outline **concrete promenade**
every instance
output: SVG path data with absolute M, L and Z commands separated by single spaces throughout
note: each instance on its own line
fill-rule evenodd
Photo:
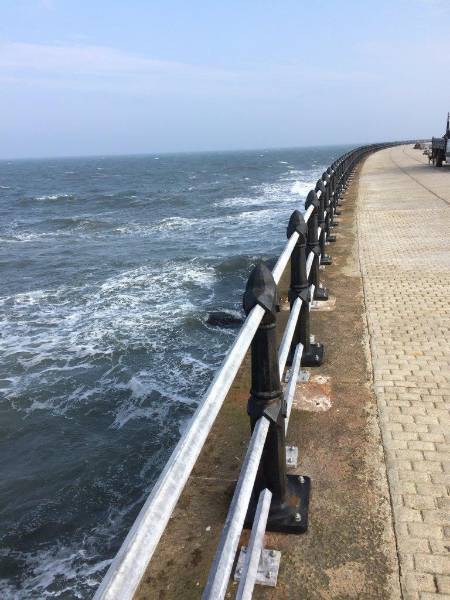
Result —
M 334 243 L 327 246 L 334 262 L 320 273 L 332 296 L 331 306 L 312 311 L 311 331 L 325 346 L 325 362 L 317 369 L 306 369 L 311 379 L 299 382 L 289 425 L 288 443 L 298 446 L 301 460 L 293 473 L 310 475 L 312 482 L 308 532 L 302 536 L 266 533 L 266 547 L 281 550 L 282 558 L 276 588 L 256 586 L 254 600 L 450 600 L 450 525 L 449 521 L 450 435 L 450 304 L 450 168 L 440 169 L 429 167 L 421 152 L 405 146 L 374 153 L 358 168 L 345 196 Z M 248 355 L 233 385 L 134 600 L 198 600 L 205 585 L 249 439 L 249 427 L 246 407 L 250 386 L 250 361 Z M 288 317 L 287 291 L 289 280 L 287 269 L 280 283 L 282 306 L 277 325 L 280 340 Z M 226 598 L 235 598 L 236 583 L 231 580 Z M 242 532 L 241 544 L 248 543 L 248 531 Z
M 450 278 L 450 167 L 439 169 L 430 167 L 421 152 L 404 146 L 375 153 L 366 160 L 359 177 L 357 220 L 359 250 L 374 380 L 391 500 L 403 599 L 438 600 L 450 599 Z

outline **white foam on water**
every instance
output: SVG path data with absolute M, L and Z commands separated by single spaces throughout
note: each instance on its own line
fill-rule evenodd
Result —
M 179 231 L 184 230 L 190 228 L 196 224 L 197 220 L 192 218 L 174 217 L 169 217 L 162 220 L 151 227 L 153 230 L 160 231 Z
M 297 202 L 299 195 L 306 197 L 307 193 L 315 187 L 316 182 L 322 171 L 319 169 L 305 171 L 288 167 L 289 170 L 281 175 L 277 181 L 270 183 L 254 186 L 255 196 L 249 197 L 243 197 L 239 196 L 225 199 L 214 203 L 214 206 L 221 207 L 235 207 L 268 206 L 280 207 L 280 203 L 286 203 Z
M 95 386 L 84 388 L 77 385 L 71 389 L 67 379 L 79 369 L 88 375 L 101 361 L 110 360 L 115 353 L 146 349 L 155 354 L 152 367 L 152 390 L 161 390 L 175 402 L 186 403 L 190 401 L 181 390 L 190 388 L 192 383 L 187 376 L 184 381 L 174 368 L 164 363 L 164 353 L 154 351 L 166 343 L 171 352 L 177 349 L 177 342 L 174 332 L 178 330 L 186 316 L 199 310 L 202 302 L 207 302 L 216 277 L 214 269 L 194 261 L 180 263 L 169 261 L 164 265 L 148 266 L 130 270 L 109 278 L 93 289 L 89 286 L 77 288 L 63 287 L 57 289 L 39 290 L 0 298 L 0 320 L 3 336 L 0 359 L 6 369 L 9 361 L 21 365 L 23 372 L 19 377 L 0 377 L 0 385 L 5 397 L 15 409 L 28 413 L 38 410 L 49 410 L 58 414 L 65 414 L 79 404 L 88 404 L 93 397 L 101 397 L 108 393 L 108 388 L 128 390 L 124 401 L 136 404 L 139 380 L 131 378 L 124 388 L 118 373 L 106 376 Z M 198 369 L 198 365 L 184 363 L 185 371 L 191 374 Z M 180 351 L 189 341 L 189 333 L 186 339 L 180 338 Z M 199 304 L 195 305 L 190 298 L 192 290 Z M 118 416 L 124 407 L 118 405 Z M 30 397 L 31 401 L 24 402 L 23 397 Z M 142 388 L 148 395 L 151 388 Z
M 261 198 L 257 197 L 233 197 L 235 198 L 226 199 L 219 201 L 215 202 L 214 205 L 216 207 L 221 207 L 230 208 L 238 206 L 246 206 L 259 205 L 262 203 Z
M 237 218 L 241 222 L 251 222 L 256 223 L 265 222 L 269 219 L 274 216 L 278 209 L 260 209 L 262 210 L 248 211 L 242 212 L 235 216 L 227 217 L 226 219 L 234 222 Z
M 111 427 L 115 429 L 120 429 L 126 425 L 129 421 L 137 419 L 151 419 L 160 423 L 160 427 L 163 428 L 167 422 L 167 413 L 171 406 L 166 402 L 160 402 L 159 399 L 167 397 L 168 393 L 166 386 L 155 381 L 155 376 L 154 372 L 146 370 L 141 370 L 130 378 L 128 382 L 123 384 L 119 384 L 119 388 L 131 391 L 131 396 L 128 402 L 122 405 L 116 414 Z M 180 405 L 194 406 L 195 401 L 191 398 L 176 393 L 176 390 L 170 390 L 170 396 L 171 402 L 175 402 Z M 151 398 L 154 393 L 159 400 L 151 402 Z
M 15 232 L 6 237 L 0 237 L 1 241 L 12 243 L 13 242 L 42 242 L 47 240 L 53 238 L 60 236 L 67 236 L 68 232 L 50 233 L 51 232 L 45 233 L 21 232 Z
M 155 412 L 160 413 L 162 411 L 157 411 L 152 407 L 143 407 L 132 404 L 127 404 L 122 406 L 116 414 L 112 427 L 115 429 L 120 429 L 126 425 L 129 421 L 145 419 L 155 421 Z
M 61 193 L 59 194 L 51 194 L 39 196 L 35 197 L 35 200 L 43 201 L 50 200 L 57 200 L 66 198 L 70 198 L 73 196 L 70 194 L 65 193 Z
M 212 365 L 206 362 L 194 357 L 189 354 L 185 354 L 181 360 L 181 365 L 190 365 L 194 367 L 194 373 L 200 371 L 204 373 L 206 372 L 215 373 L 215 365 Z M 236 311 L 226 311 L 230 313 L 235 312 L 236 315 L 241 315 Z M 188 403 L 192 403 L 192 401 L 188 399 Z M 182 401 L 186 401 L 185 397 Z
M 98 586 L 105 571 L 113 559 L 101 560 L 95 556 L 88 556 L 85 550 L 57 543 L 54 548 L 26 554 L 17 552 L 10 555 L 13 559 L 19 559 L 24 562 L 24 576 L 19 587 L 9 583 L 5 580 L 0 580 L 0 595 L 1 599 L 28 600 L 32 598 L 46 599 L 66 597 L 81 599 L 86 597 L 82 589 L 81 582 L 94 590 Z M 60 586 L 64 581 L 64 587 Z
M 298 181 L 298 180 L 292 185 L 291 189 L 291 193 L 294 194 L 299 194 L 303 196 L 307 195 L 311 189 L 314 189 L 314 183 L 309 181 Z

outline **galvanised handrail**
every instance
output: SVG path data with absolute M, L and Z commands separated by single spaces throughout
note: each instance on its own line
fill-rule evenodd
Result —
M 323 345 L 310 343 L 309 326 L 309 307 L 311 289 L 317 301 L 327 299 L 327 291 L 321 285 L 319 279 L 319 265 L 332 260 L 324 254 L 325 240 L 334 241 L 331 231 L 341 198 L 356 164 L 367 154 L 383 148 L 407 142 L 394 142 L 360 147 L 343 155 L 333 163 L 316 186 L 317 193 L 313 191 L 308 195 L 303 216 L 295 210 L 288 227 L 288 241 L 272 272 L 261 263 L 253 270 L 247 285 L 246 320 L 183 434 L 108 570 L 95 595 L 93 600 L 132 600 L 212 427 L 248 349 L 252 345 L 253 404 L 254 411 L 251 415 L 253 434 L 240 477 L 226 523 L 214 565 L 225 564 L 225 569 L 213 567 L 203 597 L 218 600 L 224 597 L 240 535 L 251 496 L 262 490 L 257 474 L 263 449 L 271 439 L 268 455 L 281 434 L 284 441 L 299 365 L 319 365 L 323 360 Z M 274 344 L 274 324 L 276 320 L 277 286 L 289 261 L 291 262 L 291 281 L 290 294 L 291 314 L 278 356 Z M 267 357 L 260 355 L 270 347 L 273 358 L 270 368 L 274 378 L 272 383 L 282 409 L 277 416 L 272 405 L 258 405 L 258 393 L 265 394 L 268 390 L 258 388 L 258 370 L 263 369 Z M 276 462 L 262 466 L 272 496 L 271 515 L 279 498 L 279 488 L 286 484 L 284 457 L 277 456 L 279 473 L 270 472 Z M 293 365 L 283 404 L 279 393 L 280 379 L 289 354 Z M 296 527 L 305 530 L 306 522 Z M 269 514 L 269 529 L 272 518 Z M 268 290 L 273 297 L 267 297 Z M 240 489 L 244 497 L 239 497 Z

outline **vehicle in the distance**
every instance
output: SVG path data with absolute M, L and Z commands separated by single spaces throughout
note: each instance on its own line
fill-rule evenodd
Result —
M 444 161 L 445 162 L 450 165 L 450 145 L 449 141 L 450 137 L 450 113 L 448 113 L 447 120 L 446 132 L 442 137 L 438 138 L 432 137 L 431 154 L 431 161 L 433 165 L 438 167 L 442 167 Z

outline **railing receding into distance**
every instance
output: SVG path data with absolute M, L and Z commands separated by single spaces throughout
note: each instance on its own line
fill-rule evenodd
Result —
M 241 570 L 237 598 L 251 598 L 262 553 L 265 530 L 298 533 L 306 532 L 310 483 L 309 477 L 286 474 L 285 441 L 295 388 L 301 366 L 317 366 L 322 363 L 324 351 L 322 344 L 310 340 L 310 303 L 328 300 L 328 293 L 320 281 L 320 265 L 331 264 L 332 260 L 326 253 L 326 244 L 336 240 L 332 232 L 340 201 L 357 163 L 369 153 L 400 142 L 362 146 L 343 155 L 330 166 L 306 198 L 304 215 L 294 210 L 287 228 L 288 241 L 272 271 L 262 262 L 258 263 L 250 274 L 244 295 L 245 321 L 215 376 L 108 570 L 93 600 L 131 600 L 141 581 L 244 358 L 250 347 L 252 363 L 252 389 L 248 407 L 252 434 L 203 595 L 203 600 L 219 600 L 225 597 L 244 525 L 252 528 L 250 539 Z M 278 284 L 290 262 L 289 304 L 290 313 L 279 348 L 276 343 L 276 325 L 278 306 Z M 281 385 L 287 365 L 289 370 L 284 393 Z

